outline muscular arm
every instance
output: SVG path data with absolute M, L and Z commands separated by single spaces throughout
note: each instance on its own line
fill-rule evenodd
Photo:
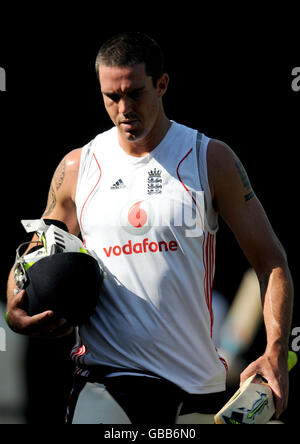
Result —
M 63 221 L 67 226 L 70 233 L 78 235 L 80 231 L 76 213 L 75 198 L 79 165 L 80 161 L 81 149 L 76 149 L 65 156 L 58 166 L 51 181 L 46 209 L 41 218 L 49 218 Z M 16 287 L 14 281 L 12 269 L 9 275 L 7 286 L 7 302 L 8 322 L 12 329 L 18 333 L 32 335 L 39 335 L 48 334 L 51 332 L 59 331 L 59 335 L 66 332 L 63 330 L 64 320 L 60 320 L 50 321 L 53 314 L 50 310 L 36 315 L 32 317 L 27 316 L 26 312 L 22 308 L 25 291 L 15 294 Z M 38 240 L 36 234 L 32 240 Z
M 71 152 L 64 157 L 58 166 L 53 176 L 49 189 L 47 206 L 45 211 L 42 216 L 42 218 L 48 218 L 57 219 L 65 222 L 69 230 L 73 234 L 78 235 L 80 231 L 77 219 L 75 202 L 75 198 L 79 165 L 81 152 L 81 148 Z
M 275 397 L 277 416 L 286 408 L 288 392 L 287 354 L 291 326 L 293 302 L 293 285 L 285 252 L 273 229 L 263 208 L 252 188 L 247 174 L 241 162 L 229 147 L 221 142 L 212 140 L 208 148 L 208 172 L 211 189 L 216 208 L 234 234 L 241 248 L 257 274 L 261 287 L 264 320 L 267 339 L 265 354 L 248 367 L 241 375 L 242 382 L 252 374 L 256 372 L 261 374 L 267 379 L 273 390 Z

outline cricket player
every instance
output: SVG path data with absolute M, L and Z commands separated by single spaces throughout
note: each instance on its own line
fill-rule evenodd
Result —
M 213 325 L 212 294 L 216 254 L 216 238 L 219 216 L 226 221 L 259 279 L 267 341 L 264 354 L 246 368 L 241 375 L 241 383 L 252 374 L 258 373 L 268 380 L 274 394 L 277 418 L 287 408 L 289 388 L 287 358 L 293 301 L 293 286 L 286 255 L 251 184 L 243 164 L 229 146 L 198 131 L 171 120 L 164 114 L 163 99 L 168 89 L 169 77 L 164 71 L 163 56 L 158 44 L 144 33 L 130 32 L 114 36 L 102 45 L 95 62 L 105 108 L 113 124 L 111 129 L 98 135 L 83 147 L 69 152 L 56 169 L 50 187 L 47 208 L 42 216 L 63 221 L 71 233 L 82 236 L 86 248 L 93 251 L 106 274 L 95 312 L 79 329 L 78 342 L 72 352 L 72 358 L 77 365 L 67 418 L 71 424 L 87 384 L 102 384 L 134 424 L 174 424 L 184 400 L 190 396 L 197 400 L 194 407 L 201 413 L 214 413 L 224 404 L 226 385 L 226 363 L 216 348 L 212 336 Z M 29 317 L 22 307 L 26 289 L 15 295 L 12 273 L 8 283 L 7 319 L 11 328 L 20 333 L 35 335 L 58 335 L 70 333 L 67 320 L 54 320 L 53 313 L 48 311 Z M 91 410 L 91 422 L 101 422 L 101 411 L 97 411 L 97 401 Z M 197 85 L 184 85 L 193 97 L 192 91 Z

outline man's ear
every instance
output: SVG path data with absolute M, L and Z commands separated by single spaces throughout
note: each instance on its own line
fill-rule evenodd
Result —
M 168 87 L 169 81 L 169 77 L 167 73 L 165 73 L 158 79 L 157 84 L 157 89 L 158 97 L 162 97 L 166 92 Z

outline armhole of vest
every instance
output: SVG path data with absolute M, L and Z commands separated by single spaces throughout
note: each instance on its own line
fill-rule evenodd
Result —
M 78 175 L 76 189 L 75 197 L 75 201 L 76 205 L 78 204 L 80 197 L 80 190 L 85 168 L 87 161 L 91 154 L 92 150 L 91 151 L 91 146 L 93 141 L 90 141 L 89 143 L 82 147 L 82 149 L 80 159 Z
M 201 189 L 204 193 L 204 197 L 206 218 L 207 225 L 208 231 L 212 234 L 216 233 L 219 227 L 218 222 L 218 213 L 214 210 L 212 202 L 211 193 L 208 179 L 207 164 L 207 149 L 210 139 L 203 134 L 197 131 L 196 149 L 198 166 L 198 172 Z

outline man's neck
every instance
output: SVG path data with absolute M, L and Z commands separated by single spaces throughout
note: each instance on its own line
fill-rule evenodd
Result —
M 143 138 L 139 140 L 135 141 L 129 141 L 119 136 L 119 144 L 124 150 L 127 154 L 136 157 L 143 157 L 150 153 L 163 139 L 171 126 L 172 122 L 165 116 L 157 122 L 149 133 Z

